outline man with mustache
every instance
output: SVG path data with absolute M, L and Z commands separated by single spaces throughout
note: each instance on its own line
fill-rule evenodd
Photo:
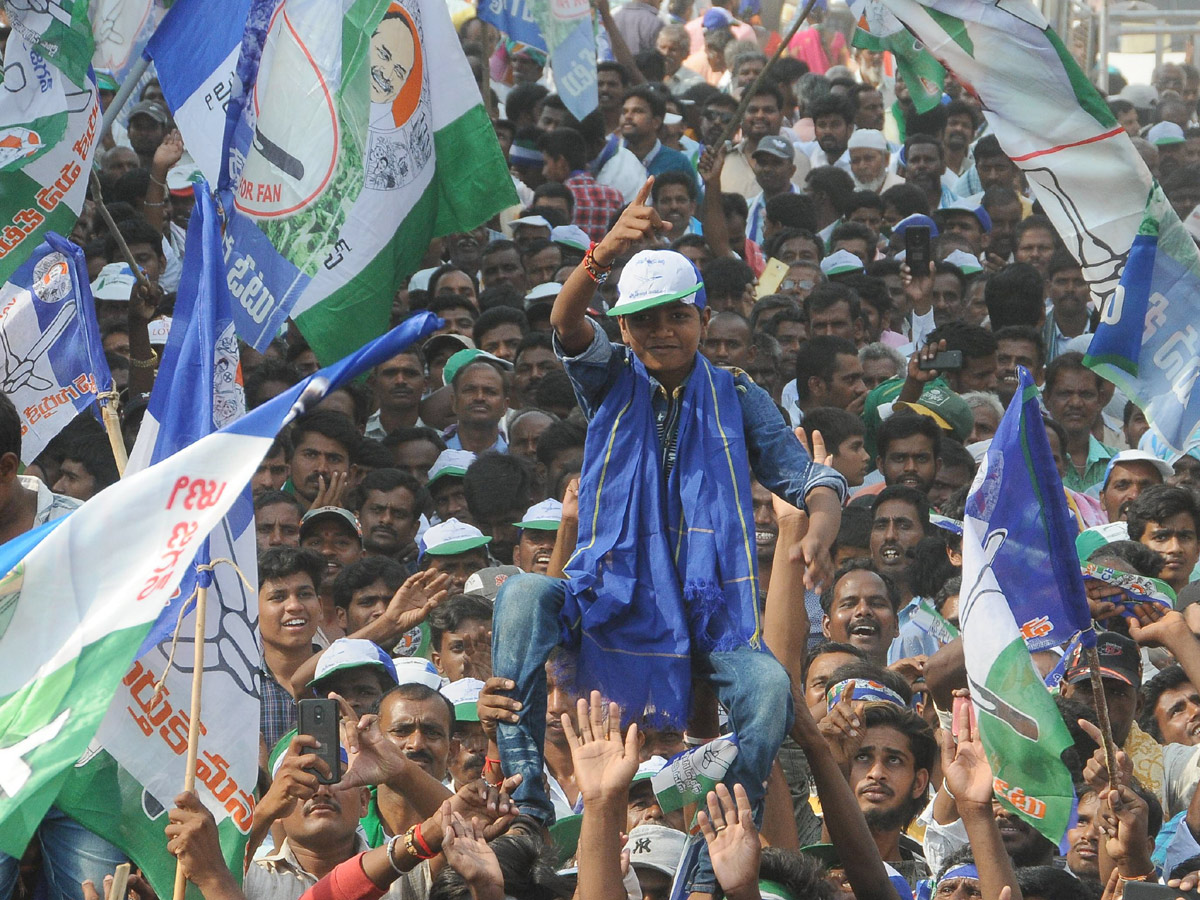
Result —
M 411 575 L 418 569 L 415 563 L 417 552 L 415 541 L 420 524 L 421 512 L 428 502 L 428 495 L 413 476 L 397 469 L 388 468 L 372 471 L 363 478 L 352 501 L 361 526 L 364 555 L 385 557 L 401 562 Z
M 464 678 L 444 686 L 440 691 L 453 705 L 455 715 L 448 769 L 453 780 L 454 791 L 481 778 L 487 757 L 488 739 L 481 724 L 477 704 L 484 682 L 474 678 Z
M 453 706 L 446 697 L 423 684 L 403 684 L 386 695 L 380 703 L 379 726 L 384 736 L 412 763 L 426 775 L 439 782 L 444 782 L 451 753 L 454 718 Z M 398 790 L 396 785 L 384 781 L 375 788 L 362 823 L 369 842 L 377 847 L 387 836 L 404 834 L 408 828 L 423 821 L 430 813 L 416 803 L 408 791 Z
M 521 530 L 518 541 L 513 551 L 513 564 L 523 571 L 547 575 L 549 565 L 562 519 L 562 504 L 555 499 L 548 499 L 529 507 L 521 521 L 513 524 Z
M 1126 450 L 1120 452 L 1109 461 L 1104 482 L 1099 497 L 1110 522 L 1125 521 L 1130 506 L 1146 488 L 1164 483 L 1173 473 L 1172 465 L 1142 450 Z
M 935 653 L 939 647 L 936 639 L 911 621 L 917 611 L 920 599 L 914 593 L 911 582 L 914 555 L 916 548 L 929 529 L 929 505 L 925 494 L 905 485 L 892 485 L 879 494 L 872 509 L 872 524 L 870 538 L 871 557 L 876 568 L 891 579 L 899 596 L 897 619 L 898 623 L 898 637 L 889 650 L 887 660 L 890 664 Z
M 251 864 L 242 887 L 248 900 L 296 900 L 340 864 L 373 847 L 381 846 L 391 834 L 402 834 L 409 823 L 397 828 L 396 823 L 410 817 L 413 825 L 433 814 L 451 794 L 431 773 L 430 754 L 415 741 L 401 741 L 391 729 L 407 730 L 409 718 L 426 716 L 434 720 L 433 731 L 450 716 L 448 701 L 426 686 L 409 684 L 395 689 L 384 698 L 384 707 L 393 714 L 360 734 L 360 753 L 349 767 L 346 752 L 342 750 L 343 778 L 338 785 L 317 784 L 318 773 L 329 774 L 326 764 L 312 753 L 315 738 L 298 734 L 274 767 L 272 786 L 256 809 L 256 820 L 263 817 L 278 824 L 284 837 L 273 853 Z M 431 875 L 424 863 L 404 875 L 390 895 L 403 900 L 427 895 Z M 396 813 L 393 799 L 401 798 L 406 812 Z M 413 703 L 396 718 L 396 706 Z M 419 695 L 423 700 L 407 702 L 406 697 Z
M 349 474 L 351 457 L 361 442 L 361 438 L 354 425 L 345 415 L 329 410 L 318 410 L 296 421 L 292 427 L 291 435 L 294 449 L 292 454 L 290 488 L 286 484 L 284 489 L 295 493 L 307 511 L 323 487 L 329 488 L 335 475 L 345 479 Z
M 415 345 L 376 367 L 369 380 L 378 409 L 367 419 L 366 436 L 381 439 L 396 428 L 422 425 L 419 414 L 419 403 L 428 386 L 425 361 L 420 351 Z
M 896 615 L 900 598 L 890 578 L 881 574 L 864 559 L 850 561 L 838 571 L 831 587 L 821 595 L 822 619 L 822 632 L 825 638 L 842 645 L 848 645 L 859 651 L 871 662 L 881 666 L 886 665 L 888 650 L 898 633 Z

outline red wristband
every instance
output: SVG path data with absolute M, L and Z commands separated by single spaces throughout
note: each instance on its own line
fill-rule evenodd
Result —
M 414 834 L 414 838 L 423 853 L 426 854 L 423 859 L 431 859 L 438 854 L 432 850 L 422 836 L 421 825 L 419 824 L 415 827 Z

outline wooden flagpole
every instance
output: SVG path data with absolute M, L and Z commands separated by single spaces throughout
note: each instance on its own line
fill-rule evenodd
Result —
M 204 667 L 204 644 L 205 640 L 207 599 L 208 587 L 199 584 L 197 588 L 196 611 L 194 637 L 194 656 L 189 714 L 189 724 L 184 789 L 189 792 L 195 789 L 199 734 L 201 715 L 202 684 Z M 186 877 L 177 860 L 177 867 L 172 900 L 184 900 L 187 883 Z

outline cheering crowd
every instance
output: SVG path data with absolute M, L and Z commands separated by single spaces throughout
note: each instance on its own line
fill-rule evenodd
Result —
M 726 894 L 731 900 L 902 897 L 1116 900 L 1129 882 L 1200 885 L 1200 587 L 1200 451 L 1164 460 L 1142 411 L 1082 362 L 1098 320 L 1085 277 L 986 123 L 976 98 L 948 78 L 942 103 L 922 113 L 877 53 L 848 48 L 849 12 L 817 9 L 765 75 L 767 32 L 733 0 L 711 5 L 595 2 L 609 58 L 597 64 L 599 108 L 578 121 L 557 93 L 546 57 L 451 4 L 463 49 L 479 80 L 521 204 L 472 231 L 436 240 L 392 307 L 393 324 L 428 309 L 444 322 L 433 335 L 332 394 L 279 435 L 252 481 L 258 554 L 260 778 L 243 873 L 223 860 L 215 820 L 193 792 L 181 794 L 164 820 L 166 845 L 205 900 L 552 900 Z M 1079 561 L 1161 581 L 1174 606 L 1139 604 L 1089 581 L 1106 713 L 1099 712 L 1091 663 L 1076 647 L 1033 654 L 1075 743 L 1062 757 L 1077 787 L 1078 815 L 1059 847 L 1000 801 L 971 708 L 959 624 L 964 506 L 974 475 L 1018 386 L 1019 366 L 1038 384 L 1044 427 L 1069 510 Z M 149 284 L 139 286 L 93 204 L 70 234 L 87 258 L 106 355 L 122 397 L 123 438 L 133 448 L 169 329 L 197 175 L 155 80 L 149 78 L 96 157 L 108 211 Z M 81 416 L 20 474 L 20 418 L 0 394 L 0 543 L 65 515 L 119 479 L 108 437 L 93 417 Z M 1183 221 L 1200 206 L 1200 69 L 1164 62 L 1143 85 L 1110 72 L 1108 104 Z M 99 897 L 124 853 L 52 807 L 23 861 L 0 855 L 0 896 Z M 317 358 L 293 325 L 262 354 L 241 350 L 245 405 L 257 407 L 318 369 Z M 333 696 L 341 713 L 338 773 L 314 735 L 298 732 L 298 701 Z M 718 774 L 714 791 L 695 776 L 732 745 Z M 154 893 L 136 872 L 129 887 L 142 900 Z M 1115 746 L 1112 768 L 1103 749 L 1105 717 Z M 103 103 L 118 86 L 99 73 Z

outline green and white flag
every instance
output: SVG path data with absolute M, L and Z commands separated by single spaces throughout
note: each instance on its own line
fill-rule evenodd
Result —
M 0 78 L 0 283 L 5 282 L 41 243 L 47 231 L 69 235 L 84 203 L 87 183 L 99 130 L 101 115 L 94 83 L 85 74 L 80 84 L 73 83 L 61 69 L 49 64 L 36 47 L 15 28 L 9 39 Z M 58 65 L 67 64 L 68 42 L 59 52 Z
M 904 80 L 917 111 L 923 113 L 940 105 L 946 71 L 939 62 L 888 8 L 882 0 L 855 0 L 850 6 L 857 19 L 855 31 L 852 36 L 852 46 L 877 52 L 890 52 L 895 59 L 897 72 Z
M 711 741 L 693 750 L 683 752 L 676 756 L 651 779 L 652 787 L 664 813 L 680 810 L 689 804 L 702 803 L 709 792 L 723 780 L 738 751 L 738 742 L 735 733 Z
M 343 16 L 331 18 L 328 0 L 253 0 L 237 70 L 246 91 L 228 105 L 233 128 L 219 191 L 229 216 L 225 237 L 228 276 L 240 337 L 263 350 L 290 315 L 321 360 L 339 357 L 387 329 L 394 293 L 417 268 L 433 237 L 472 229 L 518 200 L 507 167 L 443 0 L 358 0 L 342 3 Z
M 1040 11 L 1027 0 L 1006 0 L 1002 3 L 973 0 L 879 0 L 982 104 L 983 114 L 1005 153 L 1021 168 L 1036 197 L 1069 250 L 1081 264 L 1099 308 L 1116 293 L 1121 269 L 1144 217 L 1153 179 L 1130 139 Z
M 1071 822 L 1075 800 L 1072 778 L 1060 755 L 1074 743 L 1056 705 L 1033 662 L 1030 651 L 1064 644 L 1081 631 L 1085 642 L 1094 636 L 1072 538 L 1071 520 L 1044 431 L 1037 390 L 1027 370 L 1020 368 L 1018 389 L 979 468 L 966 501 L 963 528 L 963 561 L 960 619 L 968 682 L 982 742 L 994 776 L 994 793 L 1000 802 L 1058 846 Z M 1031 584 L 1030 572 L 1040 575 Z
M 12 28 L 12 34 L 31 46 L 47 61 L 64 73 L 68 79 L 81 88 L 88 83 L 88 72 L 94 50 L 93 32 L 89 17 L 90 0 L 40 0 L 33 2 L 7 2 L 5 6 Z M 4 61 L 7 66 L 12 49 L 11 42 Z

